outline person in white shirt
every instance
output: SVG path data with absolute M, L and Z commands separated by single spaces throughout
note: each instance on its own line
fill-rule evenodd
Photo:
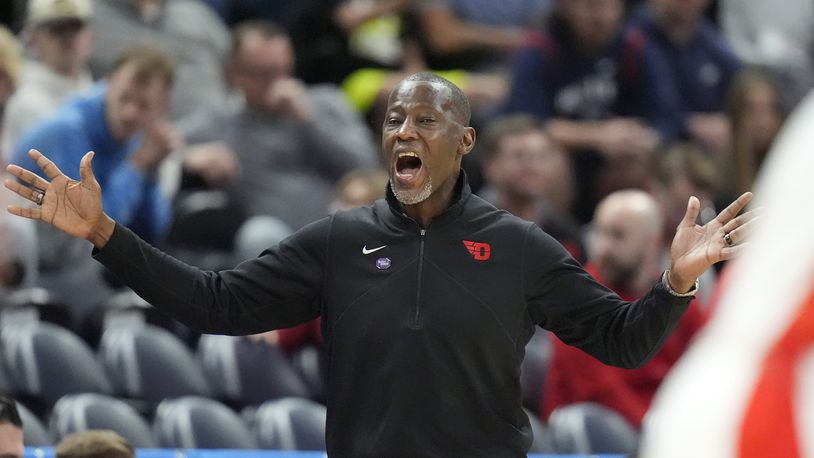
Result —
M 8 159 L 12 147 L 27 130 L 55 111 L 72 95 L 91 86 L 92 79 L 88 64 L 93 44 L 93 35 L 89 25 L 92 15 L 92 5 L 90 0 L 30 0 L 24 33 L 27 43 L 27 58 L 23 65 L 18 89 L 7 104 L 2 129 L 2 149 L 4 157 Z

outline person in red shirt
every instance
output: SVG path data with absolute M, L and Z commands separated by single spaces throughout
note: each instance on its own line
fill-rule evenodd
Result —
M 577 348 L 565 344 L 554 336 L 550 335 L 553 345 L 552 357 L 543 390 L 541 410 L 543 419 L 547 418 L 556 407 L 581 402 L 594 402 L 609 407 L 622 415 L 633 425 L 638 428 L 657 388 L 672 366 L 686 349 L 691 339 L 703 324 L 703 315 L 697 303 L 693 303 L 663 348 L 649 363 L 638 369 L 628 370 L 605 365 Z M 596 280 L 612 289 L 625 300 L 632 300 L 646 294 L 652 282 L 659 278 L 665 249 L 662 237 L 662 213 L 655 200 L 646 192 L 635 190 L 626 190 L 611 194 L 601 201 L 595 212 L 589 244 L 589 260 L 585 268 Z

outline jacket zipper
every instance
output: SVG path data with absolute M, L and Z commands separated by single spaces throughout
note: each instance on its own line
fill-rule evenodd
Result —
M 413 326 L 417 328 L 419 326 L 420 314 L 420 307 L 421 289 L 422 277 L 423 259 L 425 239 L 426 229 L 421 228 L 420 231 L 420 239 L 417 278 L 416 300 L 414 321 Z

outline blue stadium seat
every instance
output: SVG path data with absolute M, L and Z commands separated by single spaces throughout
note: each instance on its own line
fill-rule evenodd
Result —
M 72 433 L 92 429 L 106 429 L 115 431 L 125 438 L 135 447 L 149 448 L 156 447 L 149 425 L 132 407 L 120 400 L 104 395 L 88 393 L 73 395 L 69 395 L 62 398 L 56 403 L 50 417 L 50 428 L 57 441 Z
M 325 450 L 325 433 L 326 411 L 325 406 L 304 398 L 285 398 L 265 403 L 257 409 L 252 427 L 260 447 L 282 450 Z
M 236 413 L 219 402 L 206 398 L 190 396 L 164 401 L 158 406 L 153 424 L 154 436 L 161 447 L 193 448 L 208 449 L 250 449 L 257 448 L 257 444 L 245 424 Z
M 611 454 L 619 453 L 634 456 L 638 447 L 639 433 L 621 415 L 603 406 L 592 403 L 579 403 L 556 408 L 550 415 L 548 424 L 553 445 L 557 453 L 586 454 L 606 453 Z
M 259 405 L 268 400 L 286 397 L 306 397 L 309 393 L 307 386 L 291 366 L 286 357 L 279 348 L 265 343 L 252 341 L 244 337 L 238 337 L 214 335 L 203 335 L 199 341 L 198 352 L 205 373 L 216 396 L 231 404 L 240 406 Z
M 74 334 L 59 326 L 44 322 L 30 322 L 4 326 L 0 335 L 5 373 L 12 390 L 18 397 L 23 396 L 42 405 L 35 407 L 49 407 L 64 395 L 83 392 L 111 393 L 111 386 L 103 371 L 98 364 L 90 348 Z
M 164 399 L 188 395 L 209 396 L 211 392 L 201 367 L 188 348 L 174 335 L 163 329 L 149 325 L 116 326 L 106 330 L 102 337 L 99 353 L 101 361 L 112 382 L 118 395 L 141 400 L 156 404 Z

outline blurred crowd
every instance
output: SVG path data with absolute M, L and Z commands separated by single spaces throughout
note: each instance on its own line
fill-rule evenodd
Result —
M 16 164 L 37 171 L 26 151 L 38 148 L 70 176 L 77 176 L 79 160 L 86 151 L 95 150 L 94 169 L 103 191 L 105 211 L 149 241 L 184 260 L 207 269 L 226 268 L 254 256 L 312 220 L 384 197 L 387 181 L 378 141 L 387 94 L 402 77 L 418 71 L 431 70 L 459 85 L 473 102 L 473 125 L 480 137 L 473 153 L 465 157 L 464 168 L 474 192 L 515 215 L 534 222 L 562 243 L 595 277 L 623 297 L 633 299 L 646 292 L 669 263 L 669 242 L 692 194 L 701 199 L 701 219 L 709 220 L 728 202 L 751 187 L 787 115 L 814 85 L 814 1 L 810 0 L 322 0 L 287 2 L 252 0 L 8 0 L 0 8 L 0 164 Z M 18 320 L 26 306 L 54 318 L 94 347 L 113 320 L 122 287 L 90 258 L 91 244 L 3 213 L 0 217 L 0 322 Z M 714 303 L 717 272 L 708 272 L 690 311 L 662 352 L 648 366 L 631 371 L 608 368 L 544 333 L 531 343 L 547 348 L 538 354 L 545 374 L 524 389 L 538 394 L 525 405 L 545 422 L 558 406 L 591 401 L 613 409 L 638 429 L 658 384 L 700 328 Z M 290 355 L 306 345 L 321 345 L 319 322 L 253 337 L 253 342 L 280 347 Z M 166 326 L 193 347 L 199 337 L 178 324 Z M 14 196 L 0 192 L 0 204 L 13 203 Z

